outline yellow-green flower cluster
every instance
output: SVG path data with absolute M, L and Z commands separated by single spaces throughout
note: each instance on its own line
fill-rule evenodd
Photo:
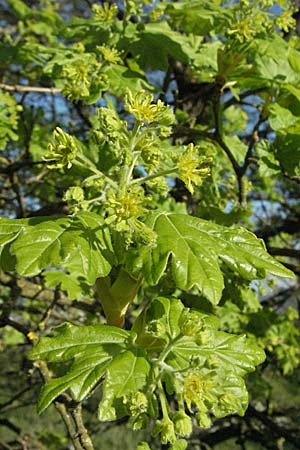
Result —
M 82 61 L 77 64 L 65 66 L 63 70 L 63 76 L 70 80 L 69 83 L 67 83 L 62 91 L 62 94 L 69 98 L 73 100 L 77 100 L 82 97 L 85 97 L 89 95 L 89 87 L 90 83 L 89 79 L 88 66 Z
M 177 440 L 175 432 L 174 424 L 170 418 L 166 417 L 161 420 L 156 421 L 153 431 L 152 435 L 156 438 L 159 434 L 162 444 L 173 443 Z
M 112 217 L 116 220 L 117 224 L 122 224 L 132 218 L 138 217 L 144 214 L 146 210 L 143 206 L 144 202 L 144 198 L 140 191 L 138 191 L 135 189 L 130 189 L 122 196 L 117 198 L 113 192 L 109 198 L 108 203 L 109 208 L 113 213 Z
M 67 202 L 69 207 L 72 212 L 77 212 L 81 209 L 86 209 L 84 208 L 88 205 L 87 204 L 84 200 L 85 200 L 85 193 L 83 189 L 79 186 L 71 186 L 66 192 L 64 196 L 64 200 Z
M 115 146 L 117 143 L 121 144 L 125 144 L 124 140 L 127 138 L 127 131 L 126 122 L 122 121 L 116 111 L 112 109 L 106 108 L 99 108 L 97 112 L 98 123 L 97 130 L 97 137 L 104 142 L 112 142 Z
M 192 432 L 193 426 L 191 417 L 188 416 L 184 411 L 185 410 L 180 410 L 173 415 L 172 419 L 175 425 L 175 430 L 178 435 L 183 436 L 189 436 Z
M 69 134 L 64 132 L 61 128 L 57 127 L 53 133 L 53 141 L 48 144 L 48 152 L 43 158 L 48 164 L 49 168 L 66 168 L 70 169 L 72 165 L 72 162 L 76 156 L 77 152 L 77 147 L 74 138 Z
M 184 310 L 179 320 L 179 324 L 181 333 L 186 336 L 197 336 L 200 331 L 203 330 L 204 326 L 203 320 L 200 314 L 196 311 L 189 311 L 188 309 L 184 309 Z
M 139 91 L 136 95 L 133 95 L 131 91 L 127 90 L 125 97 L 125 109 L 135 117 L 139 121 L 143 123 L 159 123 L 160 125 L 169 126 L 173 124 L 175 120 L 174 114 L 171 108 L 163 103 L 161 100 L 158 100 L 156 104 L 152 103 L 154 99 L 153 95 L 143 90 Z
M 178 171 L 179 177 L 185 184 L 187 188 L 193 195 L 194 189 L 193 185 L 200 186 L 205 178 L 209 175 L 210 171 L 209 165 L 213 159 L 205 155 L 198 155 L 198 148 L 193 145 L 194 144 L 189 144 L 184 152 L 179 159 L 178 164 Z
M 161 142 L 159 138 L 156 133 L 152 131 L 145 130 L 145 132 L 139 133 L 136 143 L 135 148 L 136 151 L 139 151 L 143 160 L 143 164 L 145 168 L 149 174 L 159 165 L 162 152 L 160 148 Z
M 292 17 L 293 11 L 289 10 L 281 13 L 275 20 L 275 25 L 280 29 L 286 32 L 289 32 L 289 30 L 292 30 L 296 28 L 296 20 Z
M 113 47 L 109 47 L 105 45 L 101 45 L 96 47 L 104 61 L 111 64 L 117 64 L 122 62 L 122 60 L 120 56 L 121 54 L 118 50 Z
M 138 391 L 134 394 L 128 397 L 124 397 L 124 403 L 127 407 L 128 411 L 130 415 L 130 422 L 134 430 L 136 430 L 144 427 L 147 423 L 148 400 L 146 396 L 143 392 Z
M 215 385 L 214 381 L 211 381 L 208 375 L 201 375 L 199 372 L 195 371 L 189 373 L 184 381 L 183 396 L 189 410 L 192 411 L 192 404 L 196 405 L 199 411 L 206 412 L 207 408 L 205 404 L 205 400 L 215 399 L 211 397 L 210 392 Z
M 102 72 L 102 64 L 97 61 L 95 55 L 86 53 L 79 57 L 76 57 L 63 67 L 62 76 L 66 79 L 65 85 L 62 90 L 62 94 L 66 96 L 69 100 L 77 101 L 81 99 L 89 97 L 90 93 L 96 85 L 98 91 L 107 86 L 108 80 L 107 75 Z
M 118 11 L 118 6 L 114 3 L 112 3 L 104 2 L 103 5 L 99 5 L 93 4 L 92 9 L 97 19 L 103 22 L 111 22 L 115 17 Z
M 124 232 L 128 244 L 132 242 L 133 236 L 137 236 L 140 240 L 146 244 L 153 245 L 156 241 L 156 234 L 142 222 L 138 218 L 146 213 L 147 209 L 143 206 L 147 203 L 147 198 L 145 198 L 143 189 L 138 187 L 128 189 L 123 195 L 116 196 L 116 192 L 110 192 L 107 203 L 107 210 L 108 216 L 106 220 L 108 224 L 114 223 L 117 231 Z
M 234 36 L 235 37 L 237 41 L 241 43 L 250 41 L 250 40 L 256 32 L 256 29 L 253 23 L 253 19 L 249 16 L 245 16 L 236 22 L 234 27 L 230 29 L 227 30 L 227 34 L 230 36 Z

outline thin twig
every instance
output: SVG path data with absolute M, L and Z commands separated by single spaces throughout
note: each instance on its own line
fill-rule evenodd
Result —
M 21 430 L 19 427 L 14 424 L 9 420 L 6 418 L 1 418 L 0 420 L 0 424 L 1 426 L 5 426 L 11 430 L 18 434 L 20 434 Z
M 75 427 L 67 407 L 66 404 L 68 400 L 64 394 L 59 397 L 66 400 L 65 402 L 66 403 L 57 400 L 53 402 L 56 409 L 59 413 L 66 427 L 69 436 L 74 446 L 75 450 L 86 450 L 82 447 L 78 437 L 78 431 Z M 48 381 L 51 378 L 46 362 L 42 361 L 39 361 L 34 364 L 39 370 L 42 377 L 44 381 Z
M 256 123 L 253 129 L 248 147 L 248 148 L 247 152 L 245 156 L 244 163 L 241 169 L 241 174 L 244 175 L 251 161 L 253 154 L 253 148 L 255 144 L 259 139 L 258 134 L 259 129 L 260 125 L 267 119 L 260 117 L 258 121 Z
M 0 404 L 0 409 L 4 409 L 5 407 L 10 405 L 21 397 L 27 392 L 32 389 L 30 388 L 32 387 L 28 386 L 16 394 L 11 398 L 7 401 L 3 403 Z
M 10 176 L 10 180 L 12 189 L 15 192 L 19 208 L 18 218 L 22 218 L 25 217 L 26 209 L 25 200 L 20 187 L 19 180 L 17 175 L 14 171 Z
M 215 129 L 214 134 L 215 140 L 224 151 L 228 158 L 231 164 L 237 179 L 239 196 L 239 203 L 244 206 L 246 199 L 246 195 L 243 177 L 243 173 L 242 169 L 239 165 L 230 149 L 224 141 L 222 134 L 222 130 L 220 109 L 221 89 L 217 84 L 213 98 L 213 110 L 215 125 Z
M 0 83 L 0 89 L 2 89 L 8 92 L 29 92 L 44 93 L 57 94 L 61 92 L 61 88 L 48 87 L 33 86 L 15 85 L 9 85 L 4 83 Z
M 77 436 L 83 449 L 86 450 L 94 450 L 94 447 L 92 443 L 91 439 L 85 426 L 83 422 L 82 413 L 82 407 L 81 403 L 78 403 L 75 408 L 71 410 L 71 414 L 75 424 L 77 432 Z

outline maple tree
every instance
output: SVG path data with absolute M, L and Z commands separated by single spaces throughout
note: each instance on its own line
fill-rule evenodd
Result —
M 29 434 L 14 423 L 13 416 L 0 418 L 0 424 L 19 436 L 6 441 L 10 448 L 18 448 L 29 440 L 31 448 L 65 448 L 69 441 L 76 450 L 94 449 L 91 423 L 84 423 L 82 409 L 98 419 L 97 425 L 126 422 L 133 430 L 144 430 L 137 450 L 161 449 L 210 448 L 235 436 L 241 449 L 256 441 L 264 448 L 279 449 L 283 439 L 289 449 L 295 449 L 300 435 L 288 413 L 283 424 L 272 410 L 272 377 L 284 377 L 293 385 L 300 362 L 298 277 L 299 273 L 300 87 L 300 41 L 297 31 L 297 2 L 264 0 L 223 2 L 219 0 L 165 1 L 70 2 L 6 0 L 3 6 L 3 30 L 0 48 L 0 141 L 1 207 L 0 232 L 1 344 L 7 355 L 17 354 L 23 365 L 4 363 L 0 379 L 15 374 L 0 403 L 0 414 L 30 394 L 40 413 L 53 404 L 65 425 L 67 438 L 54 432 Z M 26 386 L 12 395 L 22 379 Z

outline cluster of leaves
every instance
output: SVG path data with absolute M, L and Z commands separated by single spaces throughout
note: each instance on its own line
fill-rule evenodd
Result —
M 22 276 L 33 276 L 50 267 L 58 269 L 45 272 L 47 286 L 59 283 L 71 295 L 80 295 L 80 284 L 96 285 L 108 322 L 116 324 L 123 319 L 117 317 L 132 300 L 126 293 L 131 287 L 128 281 L 113 284 L 103 291 L 103 283 L 113 267 L 122 266 L 138 281 L 142 276 L 150 287 L 157 284 L 169 265 L 174 285 L 184 292 L 195 287 L 213 304 L 217 304 L 221 297 L 224 284 L 220 260 L 241 277 L 249 280 L 265 277 L 266 272 L 287 277 L 291 273 L 267 254 L 261 241 L 246 230 L 238 227 L 227 228 L 184 214 L 147 210 L 143 188 L 136 190 L 132 186 L 147 184 L 147 179 L 162 176 L 154 170 L 148 175 L 133 178 L 134 169 L 144 163 L 143 153 L 149 139 L 149 148 L 158 148 L 152 142 L 169 134 L 168 126 L 175 121 L 171 110 L 160 102 L 152 104 L 152 96 L 141 92 L 134 96 L 129 92 L 125 101 L 125 109 L 136 118 L 131 131 L 113 110 L 101 108 L 96 135 L 108 154 L 113 151 L 117 153 L 109 166 L 100 171 L 77 147 L 73 137 L 58 129 L 44 159 L 53 167 L 70 169 L 76 163 L 96 173 L 92 178 L 101 181 L 102 195 L 87 200 L 90 205 L 95 200 L 100 204 L 98 214 L 80 210 L 88 205 L 73 190 L 72 201 L 78 199 L 79 212 L 68 218 L 10 219 L 2 220 L 1 235 L 1 263 L 4 270 L 17 270 Z M 217 331 L 218 327 L 213 318 L 185 308 L 178 299 L 155 298 L 134 323 L 131 332 L 104 325 L 77 327 L 65 325 L 56 337 L 42 339 L 30 356 L 53 362 L 75 359 L 67 374 L 48 382 L 41 395 L 40 410 L 44 409 L 58 396 L 69 387 L 75 400 L 82 401 L 105 374 L 102 399 L 99 408 L 99 419 L 113 420 L 129 414 L 134 427 L 146 426 L 148 414 L 157 420 L 153 433 L 161 436 L 162 442 L 174 444 L 181 435 L 189 435 L 192 431 L 192 420 L 185 412 L 185 406 L 194 414 L 193 404 L 197 406 L 199 426 L 207 426 L 210 422 L 208 411 L 219 417 L 235 412 L 243 414 L 247 405 L 247 393 L 242 376 L 263 360 L 263 352 L 240 337 Z M 190 145 L 176 157 L 179 162 L 170 172 L 177 172 L 179 177 L 197 182 L 199 160 Z M 165 390 L 170 395 L 175 393 L 179 408 L 177 413 L 169 411 Z M 126 238 L 122 247 L 119 240 L 125 233 Z M 162 163 L 169 164 L 166 156 Z
M 56 397 L 69 388 L 76 400 L 83 400 L 106 373 L 103 392 L 98 412 L 100 420 L 114 420 L 129 414 L 133 429 L 138 429 L 147 423 L 147 414 L 157 420 L 152 434 L 160 435 L 162 443 L 175 443 L 178 437 L 191 435 L 192 429 L 192 419 L 185 411 L 186 406 L 191 414 L 195 413 L 193 405 L 197 408 L 196 418 L 200 426 L 205 428 L 210 426 L 210 412 L 218 418 L 233 413 L 244 414 L 247 404 L 247 392 L 242 376 L 264 360 L 264 352 L 244 337 L 218 331 L 218 323 L 215 317 L 185 308 L 179 299 L 160 297 L 151 302 L 135 321 L 131 332 L 106 325 L 98 325 L 86 327 L 78 327 L 67 324 L 57 329 L 57 336 L 50 338 L 42 338 L 39 343 L 31 352 L 30 357 L 42 359 L 52 362 L 59 362 L 74 359 L 67 374 L 49 381 L 43 389 L 39 403 L 39 411 L 45 409 Z M 170 395 L 176 393 L 177 405 L 172 407 L 168 405 L 166 393 Z M 161 410 L 162 418 L 158 420 Z
M 18 138 L 16 131 L 18 127 L 18 119 L 19 113 L 22 109 L 21 105 L 17 105 L 17 103 L 13 96 L 8 93 L 0 93 L 0 150 L 5 149 L 8 141 L 11 140 L 17 140 Z

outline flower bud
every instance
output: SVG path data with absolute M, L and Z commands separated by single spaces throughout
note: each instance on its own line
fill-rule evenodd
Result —
M 154 427 L 153 432 L 153 436 L 156 437 L 160 434 L 160 437 L 162 444 L 166 444 L 170 442 L 171 444 L 176 442 L 176 436 L 173 422 L 167 417 L 157 421 Z
M 204 412 L 200 412 L 196 414 L 196 419 L 199 427 L 204 428 L 210 428 L 211 426 L 211 420 L 208 414 Z
M 62 168 L 64 167 L 71 168 L 73 159 L 75 159 L 77 151 L 77 147 L 74 138 L 69 134 L 64 132 L 61 128 L 57 127 L 53 133 L 53 142 L 48 144 L 48 152 L 43 159 L 49 163 L 49 168 Z
M 192 423 L 192 419 L 182 410 L 175 413 L 172 418 L 175 425 L 175 431 L 180 435 L 185 436 L 189 436 L 192 432 L 192 427 L 193 429 Z

